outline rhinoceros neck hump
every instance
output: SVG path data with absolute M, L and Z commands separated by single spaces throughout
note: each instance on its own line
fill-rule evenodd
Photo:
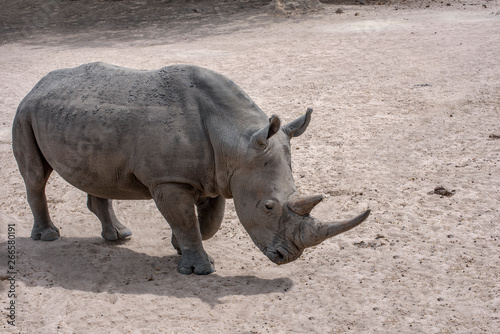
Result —
M 185 74 L 180 82 L 187 84 L 194 91 L 193 95 L 203 123 L 204 128 L 213 150 L 217 184 L 219 188 L 220 193 L 226 197 L 232 197 L 229 187 L 230 178 L 241 162 L 249 149 L 249 141 L 253 133 L 268 124 L 268 117 L 236 83 L 222 75 L 204 68 L 194 67 L 175 66 L 164 69 L 169 74 L 180 72 Z

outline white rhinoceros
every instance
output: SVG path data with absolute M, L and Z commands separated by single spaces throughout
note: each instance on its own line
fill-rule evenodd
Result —
M 214 271 L 213 259 L 203 250 L 202 241 L 213 236 L 219 228 L 223 217 L 226 198 L 233 198 L 238 217 L 253 241 L 271 261 L 281 264 L 295 260 L 305 248 L 318 244 L 326 239 L 352 228 L 367 218 L 369 210 L 349 221 L 328 223 L 319 222 L 308 214 L 323 196 L 302 196 L 297 193 L 291 171 L 290 139 L 302 134 L 308 125 L 312 112 L 311 108 L 301 117 L 282 127 L 277 116 L 267 117 L 239 86 L 224 76 L 200 67 L 184 65 L 169 66 L 156 71 L 142 71 L 122 68 L 102 63 L 91 63 L 76 68 L 57 70 L 46 75 L 20 103 L 13 125 L 13 151 L 26 185 L 28 202 L 35 218 L 31 238 L 50 241 L 59 238 L 59 232 L 49 215 L 45 193 L 46 182 L 54 169 L 68 182 L 88 194 L 88 208 L 101 220 L 103 237 L 109 241 L 131 236 L 131 231 L 117 220 L 111 204 L 112 199 L 153 199 L 172 229 L 172 243 L 181 256 L 178 266 L 179 273 L 209 274 Z

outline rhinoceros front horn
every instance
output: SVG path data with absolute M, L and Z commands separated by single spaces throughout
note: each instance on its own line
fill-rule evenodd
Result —
M 295 236 L 297 245 L 299 245 L 305 248 L 314 246 L 319 244 L 325 240 L 351 229 L 362 223 L 370 214 L 370 209 L 367 209 L 366 211 L 354 218 L 349 220 L 334 222 L 322 222 L 310 216 L 306 216 L 300 223 L 299 228 L 298 235 Z

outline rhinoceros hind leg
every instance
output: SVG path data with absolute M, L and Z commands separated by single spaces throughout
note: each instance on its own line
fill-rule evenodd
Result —
M 27 193 L 28 201 L 34 217 L 34 224 L 31 233 L 31 237 L 33 240 L 52 241 L 57 240 L 60 236 L 59 229 L 52 223 L 48 209 L 45 191 L 45 185 L 44 183 L 42 190 L 37 187 L 27 186 L 31 182 L 26 182 Z
M 221 196 L 214 198 L 204 198 L 196 203 L 197 207 L 198 219 L 203 240 L 206 240 L 214 236 L 219 229 L 221 225 L 224 216 L 225 204 L 225 199 Z
M 58 239 L 60 235 L 58 229 L 52 223 L 48 209 L 46 196 L 45 192 L 46 184 L 50 175 L 53 170 L 41 153 L 31 128 L 28 124 L 16 118 L 14 122 L 13 131 L 13 151 L 20 171 L 25 183 L 27 194 L 27 199 L 34 218 L 34 224 L 31 233 L 31 238 L 35 240 L 52 241 Z
M 90 211 L 94 213 L 98 217 L 101 222 L 102 228 L 102 237 L 107 240 L 112 241 L 125 238 L 131 236 L 132 232 L 126 227 L 120 223 L 115 214 L 112 205 L 112 201 L 108 199 L 99 198 L 88 194 L 88 198 L 87 205 Z
M 158 185 L 151 189 L 151 192 L 158 208 L 171 227 L 173 236 L 171 242 L 181 256 L 177 269 L 180 274 L 189 274 L 194 273 L 200 275 L 210 274 L 215 271 L 214 262 L 212 258 L 207 254 L 203 248 L 200 226 L 195 214 L 194 207 L 194 191 L 190 186 L 186 185 L 170 183 Z

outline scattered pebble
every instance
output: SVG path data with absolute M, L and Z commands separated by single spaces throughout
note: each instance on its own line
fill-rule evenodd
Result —
M 442 186 L 438 186 L 432 191 L 428 193 L 430 194 L 434 194 L 441 195 L 442 197 L 446 196 L 447 197 L 453 196 L 455 194 L 455 190 L 451 190 L 451 191 L 448 190 Z
M 373 241 L 365 242 L 366 241 L 356 242 L 352 244 L 360 248 L 377 248 L 385 245 L 387 244 L 377 240 L 375 241 Z
M 353 245 L 358 247 L 361 248 L 368 248 L 369 246 L 368 244 L 363 241 L 357 243 L 353 243 Z

